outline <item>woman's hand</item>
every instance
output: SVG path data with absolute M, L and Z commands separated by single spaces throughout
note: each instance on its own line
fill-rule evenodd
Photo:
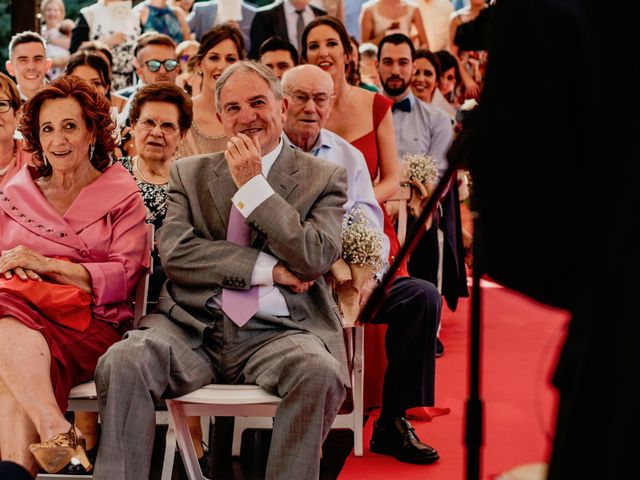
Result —
M 26 247 L 20 245 L 11 249 L 2 251 L 0 255 L 0 274 L 9 280 L 15 273 L 20 279 L 25 280 L 29 279 L 41 281 L 41 277 L 47 270 L 50 260 Z

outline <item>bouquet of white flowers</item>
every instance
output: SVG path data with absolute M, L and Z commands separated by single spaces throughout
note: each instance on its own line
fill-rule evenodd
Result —
M 331 272 L 334 278 L 334 292 L 337 297 L 337 302 L 342 314 L 344 323 L 351 326 L 356 323 L 367 286 L 370 286 L 374 278 L 374 274 L 384 266 L 385 261 L 382 257 L 382 234 L 371 226 L 361 207 L 357 207 L 346 215 L 343 221 L 342 236 L 342 258 L 332 266 Z
M 425 185 L 434 185 L 437 180 L 438 170 L 437 159 L 433 156 L 426 154 L 410 154 L 408 153 L 403 156 L 402 161 L 405 166 L 405 171 L 404 175 L 405 181 L 412 184 L 415 182 Z
M 382 267 L 384 262 L 381 257 L 382 247 L 382 240 L 381 233 L 372 227 L 363 210 L 361 207 L 357 207 L 347 214 L 343 220 L 342 235 L 342 257 L 347 263 L 361 266 L 366 265 L 372 267 L 376 271 Z
M 428 199 L 434 191 L 437 182 L 438 170 L 438 163 L 436 157 L 426 154 L 410 154 L 408 153 L 403 156 L 404 170 L 403 177 L 401 184 L 407 186 L 411 186 L 411 195 L 407 207 L 410 214 L 417 218 L 421 215 Z M 431 226 L 431 218 L 424 224 L 427 231 Z

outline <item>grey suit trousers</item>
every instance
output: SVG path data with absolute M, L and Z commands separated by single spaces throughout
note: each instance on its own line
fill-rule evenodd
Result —
M 113 345 L 99 361 L 95 375 L 102 426 L 100 445 L 94 476 L 95 480 L 138 480 L 148 478 L 155 430 L 155 403 L 163 399 L 176 397 L 190 392 L 208 383 L 254 383 L 283 398 L 276 414 L 267 468 L 266 478 L 275 480 L 284 478 L 317 479 L 319 475 L 320 450 L 346 394 L 340 375 L 340 366 L 317 335 L 277 325 L 277 316 L 270 322 L 254 318 L 240 329 L 225 316 L 219 315 L 205 331 L 204 344 L 193 348 L 162 327 L 128 332 L 123 340 Z M 164 315 L 153 315 L 160 326 L 168 320 Z M 285 325 L 292 321 L 282 318 Z

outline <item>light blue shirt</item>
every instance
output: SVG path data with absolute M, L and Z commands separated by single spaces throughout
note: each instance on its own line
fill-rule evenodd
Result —
M 349 34 L 354 36 L 361 43 L 360 20 L 362 5 L 368 0 L 344 0 L 344 7 L 345 25 Z
M 438 179 L 442 177 L 448 165 L 446 154 L 452 142 L 453 132 L 449 116 L 440 109 L 417 99 L 409 89 L 408 95 L 395 101 L 399 101 L 408 97 L 411 104 L 411 112 L 406 112 L 398 110 L 392 112 L 397 150 L 399 161 L 406 153 L 413 154 L 426 154 L 435 156 L 438 162 Z
M 372 184 L 364 157 L 361 152 L 338 135 L 326 129 L 321 129 L 316 142 L 308 153 L 343 167 L 347 170 L 348 178 L 347 201 L 344 207 L 347 213 L 358 206 L 362 208 L 366 217 L 372 226 L 380 232 L 383 244 L 382 258 L 387 260 L 389 252 L 389 240 L 383 232 L 383 216 L 381 208 L 375 197 Z M 283 135 L 285 139 L 293 148 L 297 148 L 286 135 Z

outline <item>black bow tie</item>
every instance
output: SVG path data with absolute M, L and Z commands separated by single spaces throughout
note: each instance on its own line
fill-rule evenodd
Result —
M 400 110 L 401 111 L 407 112 L 411 112 L 411 103 L 409 97 L 406 97 L 406 98 L 399 102 L 394 103 L 392 107 L 392 111 Z

